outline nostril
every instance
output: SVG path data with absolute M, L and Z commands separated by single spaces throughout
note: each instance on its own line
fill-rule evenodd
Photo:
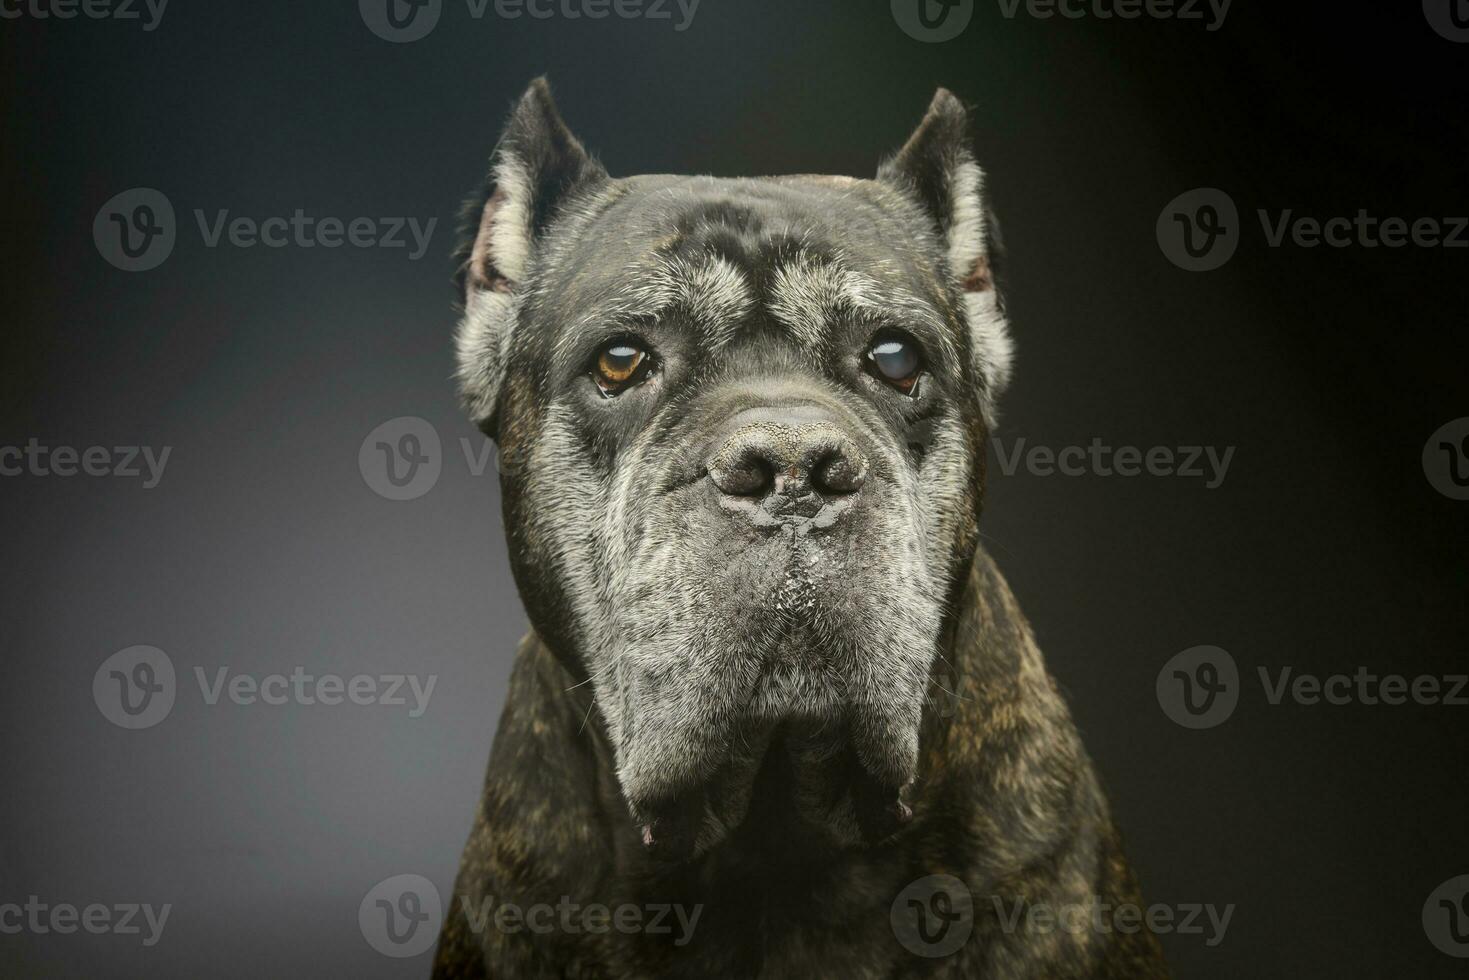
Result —
M 755 452 L 747 451 L 731 459 L 715 460 L 708 467 L 709 478 L 722 493 L 732 496 L 760 497 L 769 492 L 774 482 L 774 472 L 769 462 Z
M 855 441 L 834 422 L 821 415 L 812 419 L 787 410 L 771 417 L 751 414 L 756 410 L 748 410 L 736 416 L 730 426 L 733 430 L 708 460 L 706 470 L 712 484 L 724 497 L 760 500 L 768 511 L 792 512 L 792 508 L 820 509 L 824 498 L 852 495 L 863 487 L 868 473 L 868 459 Z
M 813 471 L 813 483 L 818 491 L 832 495 L 845 495 L 855 493 L 865 484 L 866 472 L 866 465 L 859 457 L 847 452 L 837 450 L 828 453 L 819 460 Z

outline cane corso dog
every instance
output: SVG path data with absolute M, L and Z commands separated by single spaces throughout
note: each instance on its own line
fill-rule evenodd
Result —
M 436 978 L 832 977 L 1163 978 L 1156 937 L 1113 914 L 1140 901 L 1096 775 L 1011 591 L 978 542 L 986 444 L 1011 367 L 1011 342 L 996 282 L 997 236 L 963 103 L 942 89 L 908 142 L 867 180 L 825 175 L 735 179 L 658 175 L 612 178 L 568 130 L 541 79 L 521 97 L 493 154 L 488 183 L 471 202 L 461 257 L 463 315 L 457 334 L 458 379 L 469 415 L 497 443 L 510 562 L 533 628 L 518 652 L 481 799 L 436 952 Z

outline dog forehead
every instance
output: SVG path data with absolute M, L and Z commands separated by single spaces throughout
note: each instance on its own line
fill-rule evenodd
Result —
M 898 196 L 876 181 L 821 175 L 759 178 L 684 177 L 652 175 L 629 178 L 616 182 L 618 205 L 605 215 L 609 224 L 651 240 L 662 250 L 700 247 L 757 252 L 792 241 L 805 240 L 813 246 L 841 244 L 857 247 L 901 235 L 904 217 Z
M 936 238 L 900 196 L 877 182 L 840 177 L 735 178 L 645 176 L 620 180 L 560 230 L 561 245 L 550 252 L 539 292 L 570 340 L 582 329 L 654 319 L 676 312 L 701 333 L 707 348 L 718 350 L 754 319 L 780 326 L 800 345 L 818 346 L 828 325 L 840 317 L 866 314 L 890 320 L 922 320 L 941 332 L 945 319 Z

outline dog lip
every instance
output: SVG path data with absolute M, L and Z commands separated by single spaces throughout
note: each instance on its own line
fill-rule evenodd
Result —
M 706 814 L 706 790 L 702 787 L 673 795 L 666 803 L 632 807 L 638 838 L 645 853 L 656 862 L 675 864 L 686 861 L 695 855 L 698 839 Z
M 813 531 L 826 530 L 837 524 L 839 518 L 855 504 L 854 498 L 842 498 L 827 500 L 816 495 L 794 501 L 784 498 L 768 498 L 763 501 L 723 497 L 719 501 L 719 507 L 727 512 L 742 514 L 754 530 L 763 532 L 792 531 L 799 537 Z
M 867 844 L 876 844 L 892 836 L 909 824 L 913 818 L 913 809 L 902 797 L 914 785 L 911 779 L 899 786 L 884 785 L 870 773 L 859 766 L 852 783 L 852 799 L 859 827 Z

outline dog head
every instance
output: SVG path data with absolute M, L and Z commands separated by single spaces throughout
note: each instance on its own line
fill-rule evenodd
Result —
M 1010 342 L 992 271 L 994 233 L 961 102 L 940 90 L 915 133 L 871 180 L 818 176 L 748 179 L 666 176 L 610 177 L 568 130 L 540 80 L 520 100 L 494 153 L 489 184 L 474 201 L 461 256 L 464 311 L 457 338 L 459 381 L 469 415 L 499 443 L 505 519 L 515 577 L 538 633 L 591 684 L 631 814 L 647 845 L 680 854 L 706 847 L 743 819 L 757 773 L 778 753 L 801 811 L 842 839 L 879 839 L 911 815 L 903 794 L 916 775 L 920 723 L 943 631 L 976 545 L 986 436 L 1009 371 Z

